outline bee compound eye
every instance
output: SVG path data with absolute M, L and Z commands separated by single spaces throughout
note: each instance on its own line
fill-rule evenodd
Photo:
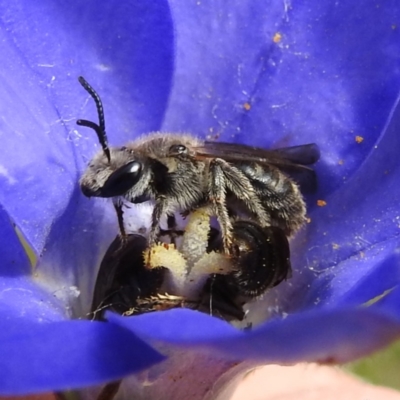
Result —
M 112 197 L 119 196 L 124 194 L 136 184 L 140 179 L 142 175 L 143 170 L 143 166 L 141 162 L 137 161 L 132 161 L 121 167 L 112 173 L 106 181 L 104 185 L 101 190 L 101 197 Z
M 187 152 L 187 147 L 181 144 L 175 144 L 177 145 L 172 145 L 169 150 L 170 155 L 177 155 L 186 154 Z

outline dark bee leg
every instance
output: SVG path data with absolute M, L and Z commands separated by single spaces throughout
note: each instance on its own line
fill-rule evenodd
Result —
M 120 233 L 121 238 L 124 239 L 127 237 L 124 225 L 123 219 L 123 215 L 122 204 L 118 201 L 117 201 L 113 203 L 117 216 L 118 223 L 119 227 Z
M 232 248 L 232 225 L 226 204 L 226 179 L 218 159 L 214 159 L 209 165 L 210 176 L 209 198 L 213 204 L 215 213 L 218 219 L 221 229 L 224 251 L 231 254 Z
M 262 203 L 261 199 L 254 189 L 253 185 L 247 176 L 242 171 L 223 160 L 218 158 L 218 161 L 226 179 L 226 186 L 232 193 L 235 197 L 243 202 L 249 211 L 256 215 L 261 226 L 269 226 L 270 224 L 271 218 Z
M 170 234 L 172 240 L 175 241 L 176 238 L 183 235 L 185 231 L 183 230 L 177 229 L 178 227 L 175 215 L 173 214 L 169 215 L 167 215 L 167 224 L 168 230 L 163 232 Z
M 167 203 L 164 197 L 160 197 L 156 199 L 154 209 L 152 215 L 152 220 L 151 227 L 149 235 L 148 243 L 148 247 L 150 248 L 155 245 L 158 239 L 160 232 L 160 220 L 162 216 L 166 214 L 167 208 Z
M 172 244 L 176 244 L 176 239 L 179 237 L 183 236 L 183 235 L 185 231 L 177 229 L 177 227 L 176 218 L 174 214 L 170 215 L 167 215 L 167 224 L 168 230 L 160 229 L 159 237 L 163 237 L 164 236 L 168 238 Z
M 209 191 L 210 200 L 214 203 L 216 214 L 221 227 L 224 250 L 231 254 L 232 240 L 232 227 L 226 203 L 226 189 L 230 190 L 234 196 L 245 204 L 249 211 L 255 214 L 261 226 L 270 226 L 270 216 L 266 211 L 262 204 L 249 179 L 238 169 L 225 161 L 221 159 L 215 159 L 210 163 L 211 185 Z
M 168 230 L 175 230 L 177 225 L 175 215 L 173 214 L 167 216 L 167 222 Z

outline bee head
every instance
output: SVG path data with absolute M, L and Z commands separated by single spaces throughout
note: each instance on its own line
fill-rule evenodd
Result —
M 144 175 L 145 171 L 145 162 L 136 156 L 132 150 L 123 147 L 121 148 L 111 148 L 110 152 L 111 159 L 110 163 L 104 153 L 98 153 L 91 161 L 81 178 L 80 183 L 81 189 L 84 195 L 88 197 L 100 197 L 107 198 L 125 195 L 129 191 L 133 191 L 133 197 L 135 197 L 136 192 L 135 188 Z
M 116 148 L 109 148 L 105 127 L 104 110 L 100 97 L 96 92 L 83 77 L 79 77 L 79 81 L 83 87 L 90 95 L 93 99 L 96 105 L 99 120 L 98 124 L 94 122 L 82 119 L 77 120 L 77 125 L 89 127 L 95 131 L 103 150 L 92 159 L 87 168 L 80 181 L 81 190 L 86 197 L 102 197 L 107 198 L 125 195 L 128 191 L 132 191 L 133 199 L 136 195 L 141 196 L 134 188 L 143 176 L 144 170 L 144 162 L 138 159 L 135 155 L 134 151 L 126 147 Z M 141 184 L 137 187 L 141 191 Z

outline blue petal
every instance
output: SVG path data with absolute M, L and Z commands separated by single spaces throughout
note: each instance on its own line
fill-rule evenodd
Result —
M 0 272 L 0 318 L 1 322 L 0 341 L 0 395 L 23 394 L 82 387 L 101 383 L 122 377 L 150 366 L 164 359 L 161 355 L 123 328 L 109 324 L 86 321 L 64 321 L 66 312 L 64 305 L 59 303 L 53 294 L 43 289 L 31 279 L 29 261 L 4 210 L 0 208 L 0 226 L 1 232 L 0 253 L 1 257 Z
M 296 309 L 321 305 L 334 307 L 338 305 L 362 304 L 381 295 L 385 292 L 400 285 L 400 246 L 399 239 L 397 239 L 375 245 L 325 270 L 318 270 L 311 283 L 306 295 L 301 300 L 297 292 L 297 301 L 293 301 L 296 296 L 295 293 L 292 298 L 293 303 L 291 309 Z
M 5 313 L 13 318 L 22 317 L 34 322 L 51 321 L 59 321 L 65 319 L 66 315 L 66 308 L 55 298 L 53 294 L 45 290 L 27 276 L 22 277 L 0 277 L 0 312 Z M 9 325 L 9 320 L 2 320 L 2 330 L 7 332 Z M 38 337 L 36 340 L 39 342 L 42 340 Z
M 214 64 L 202 55 L 202 63 L 193 63 L 187 72 L 179 70 L 179 57 L 177 64 L 181 84 L 175 87 L 165 125 L 171 130 L 180 124 L 194 125 L 204 132 L 221 133 L 222 137 L 241 136 L 235 129 L 247 125 L 246 140 L 260 143 L 264 138 L 256 130 L 263 132 L 278 131 L 277 137 L 281 138 L 289 135 L 289 142 L 315 141 L 321 145 L 326 165 L 322 171 L 322 196 L 341 186 L 344 179 L 355 173 L 383 131 L 393 154 L 381 153 L 382 158 L 371 162 L 372 166 L 388 166 L 384 157 L 389 155 L 393 162 L 396 144 L 391 133 L 396 131 L 390 113 L 399 91 L 399 76 L 395 67 L 399 54 L 390 50 L 398 45 L 398 32 L 390 30 L 388 20 L 398 24 L 398 14 L 390 7 L 380 10 L 381 16 L 371 35 L 379 37 L 379 41 L 343 41 L 343 37 L 361 37 L 367 25 L 357 24 L 358 15 L 345 9 L 353 5 L 338 5 L 332 18 L 330 6 L 301 10 L 301 4 L 292 8 L 290 17 L 298 22 L 291 25 L 292 44 L 298 51 L 277 55 L 282 64 L 272 79 L 267 73 L 264 79 L 274 90 L 265 95 L 267 85 L 261 85 L 263 75 L 259 60 L 260 79 L 248 93 L 260 93 L 260 99 L 279 98 L 267 104 L 283 104 L 276 110 L 271 110 L 261 103 L 259 107 L 259 117 L 245 118 L 246 111 L 239 106 L 248 101 L 252 106 L 250 112 L 257 112 L 248 98 L 238 98 L 239 73 L 231 69 L 222 80 L 216 71 L 227 70 L 225 57 L 217 58 Z M 238 359 L 250 357 L 271 362 L 326 361 L 342 362 L 364 354 L 398 337 L 400 330 L 398 319 L 394 320 L 374 309 L 339 308 L 335 310 L 325 308 L 290 316 L 286 320 L 277 319 L 249 333 L 239 333 L 225 323 L 185 310 L 178 310 L 124 320 L 109 314 L 109 318 L 131 328 L 143 338 L 191 346 L 207 347 Z M 385 230 L 394 218 L 393 198 L 387 195 L 377 214 L 388 217 L 382 224 L 384 236 L 393 239 L 383 243 L 384 249 L 374 249 L 376 254 L 368 254 L 362 274 L 350 274 L 355 265 L 343 265 L 343 270 L 352 277 L 341 275 L 339 267 L 336 275 L 332 261 L 318 244 L 329 242 L 331 254 L 333 244 L 346 242 L 353 249 L 349 236 L 354 234 L 354 229 L 344 230 L 343 204 L 347 205 L 350 213 L 358 213 L 361 200 L 354 201 L 351 195 L 357 194 L 363 199 L 375 190 L 374 186 L 365 184 L 372 170 L 364 170 L 365 185 L 343 188 L 352 192 L 343 200 L 341 192 L 336 203 L 338 214 L 331 217 L 330 199 L 328 208 L 318 211 L 326 216 L 312 215 L 312 219 L 316 222 L 304 246 L 312 248 L 315 255 L 314 267 L 321 272 L 323 262 L 332 268 L 332 276 L 329 280 L 338 298 L 330 295 L 328 283 L 322 292 L 326 297 L 322 299 L 321 304 L 337 302 L 348 294 L 348 302 L 359 301 L 397 283 L 398 275 L 392 277 L 366 293 L 356 287 L 364 276 L 368 277 L 360 289 L 364 289 L 371 280 L 367 273 L 377 274 L 376 268 L 392 265 L 392 270 L 398 265 L 393 263 L 393 253 L 397 246 L 391 227 Z M 236 33 L 232 46 L 241 58 L 245 47 L 251 51 L 254 38 L 240 25 L 241 21 L 227 22 L 228 29 L 241 30 L 242 36 Z M 378 200 L 374 199 L 365 208 L 363 224 L 356 218 L 350 220 L 361 233 L 367 224 L 375 234 L 380 236 L 375 221 L 367 220 L 375 210 L 372 205 Z M 201 75 L 203 85 L 193 90 L 193 103 L 182 101 L 183 95 L 179 91 L 196 73 Z M 206 20 L 201 12 L 213 14 L 215 19 L 222 18 L 223 12 L 206 10 L 200 6 L 189 18 Z M 371 2 L 360 10 L 367 21 L 376 18 L 375 4 Z M 178 24 L 176 40 L 192 42 L 196 32 L 179 31 Z M 389 63 L 377 68 L 365 69 L 372 57 Z M 320 31 L 330 32 L 337 29 L 335 18 L 340 18 L 340 33 L 323 36 Z M 204 43 L 212 43 L 215 50 L 220 42 L 203 36 L 199 39 Z M 300 38 L 306 34 L 319 45 L 314 47 Z M 178 20 L 180 7 L 186 7 L 180 4 L 173 7 L 173 15 Z M 366 142 L 361 146 L 356 143 L 355 135 L 362 136 Z M 230 100 L 230 107 L 219 104 L 226 99 Z M 180 109 L 185 118 L 172 112 Z M 338 229 L 330 231 L 333 220 Z M 378 108 L 373 105 L 378 97 L 380 103 Z M 326 240 L 326 232 L 332 232 L 332 236 Z M 245 77 L 256 76 L 251 70 Z M 384 129 L 387 121 L 391 122 L 390 128 Z M 173 107 L 173 100 L 181 107 Z M 247 14 L 242 10 L 238 13 L 242 16 Z M 389 59 L 382 56 L 386 53 L 390 54 Z M 339 164 L 340 159 L 344 161 L 343 168 Z M 338 285 L 343 277 L 344 286 Z M 385 189 L 386 182 L 379 181 Z M 307 252 L 302 261 L 308 260 Z M 271 61 L 270 69 L 276 68 Z M 386 215 L 389 208 L 393 214 Z M 285 33 L 280 27 L 275 30 Z M 348 293 L 353 288 L 353 297 Z M 337 285 L 332 277 L 337 277 Z
M 311 8 L 304 4 L 296 4 L 285 10 L 285 2 L 274 2 L 269 9 L 263 3 L 214 3 L 210 6 L 188 1 L 172 3 L 177 35 L 176 72 L 171 90 L 172 31 L 168 7 L 154 6 L 161 18 L 153 20 L 139 2 L 137 14 L 125 4 L 111 6 L 90 2 L 80 7 L 54 4 L 8 6 L 0 11 L 2 26 L 2 54 L 6 54 L 1 97 L 4 101 L 3 123 L 5 154 L 18 154 L 3 162 L 0 200 L 40 253 L 51 229 L 48 244 L 50 259 L 59 265 L 69 259 L 74 268 L 94 267 L 107 235 L 101 232 L 107 221 L 95 222 L 101 213 L 97 205 L 92 219 L 89 206 L 77 191 L 76 182 L 83 164 L 92 156 L 96 140 L 90 132 L 79 138 L 74 125 L 75 117 L 96 118 L 81 107 L 88 96 L 76 84 L 74 74 L 94 75 L 93 84 L 103 95 L 110 127 L 119 128 L 109 136 L 119 143 L 142 130 L 158 129 L 163 119 L 169 90 L 172 98 L 162 127 L 175 131 L 186 130 L 203 135 L 218 134 L 223 138 L 259 144 L 292 144 L 315 141 L 323 148 L 323 161 L 320 168 L 323 196 L 338 189 L 337 206 L 328 197 L 328 206 L 312 215 L 313 221 L 323 221 L 310 228 L 308 245 L 321 273 L 342 260 L 346 290 L 340 291 L 340 274 L 327 277 L 334 288 L 334 296 L 328 296 L 329 285 L 323 288 L 324 301 L 336 305 L 346 298 L 351 303 L 393 284 L 393 278 L 365 294 L 358 285 L 361 279 L 368 283 L 377 272 L 394 261 L 392 253 L 397 247 L 394 221 L 397 204 L 393 202 L 398 174 L 379 175 L 379 187 L 367 179 L 368 173 L 375 178 L 399 144 L 386 130 L 379 146 L 389 137 L 382 151 L 371 153 L 380 156 L 370 166 L 367 161 L 349 183 L 343 187 L 343 181 L 354 175 L 378 140 L 399 91 L 398 44 L 399 6 L 395 3 L 378 7 L 370 0 L 355 10 L 352 3 L 322 3 Z M 333 309 L 321 308 L 272 321 L 251 332 L 239 332 L 223 322 L 194 312 L 179 310 L 126 319 L 114 316 L 109 319 L 131 329 L 145 340 L 155 339 L 195 347 L 206 347 L 237 359 L 251 357 L 262 361 L 289 362 L 304 360 L 346 360 L 382 345 L 399 334 L 398 307 L 389 297 L 384 305 L 366 310 L 350 308 Z M 92 372 L 84 359 L 83 379 L 64 370 L 51 384 L 53 388 L 73 385 L 85 385 L 113 377 L 100 362 L 98 371 Z M 133 64 L 139 73 L 149 72 L 139 94 L 135 91 L 127 59 L 143 44 L 150 69 L 140 56 Z M 381 243 L 384 247 L 382 254 L 369 253 L 363 274 L 351 274 L 353 250 L 371 250 Z M 75 332 L 97 326 L 107 330 L 115 327 L 84 322 L 54 322 Z M 154 41 L 141 32 L 122 41 L 117 37 L 143 20 Z M 361 233 L 373 246 L 363 246 L 353 239 L 354 232 Z M 378 229 L 370 223 L 377 203 L 378 218 L 384 217 Z M 66 262 L 68 272 L 85 289 L 77 269 L 73 271 Z M 340 238 L 340 257 L 333 251 L 324 252 Z M 16 331 L 10 323 L 3 337 L 11 340 Z M 27 344 L 35 346 L 40 335 L 48 337 L 42 330 Z M 115 56 L 117 67 L 108 69 L 117 48 L 122 50 Z M 84 348 L 70 355 L 76 364 Z M 43 361 L 51 362 L 53 354 L 43 351 Z M 100 345 L 85 357 L 102 354 Z M 78 346 L 88 345 L 83 336 L 77 337 Z M 278 44 L 272 40 L 277 32 L 283 36 Z M 147 45 L 152 48 L 160 58 L 153 59 Z M 356 134 L 365 138 L 359 145 L 354 140 Z M 151 100 L 155 103 L 155 115 L 148 107 Z M 29 337 L 30 331 L 25 324 L 21 331 Z M 59 348 L 69 342 L 64 335 L 64 342 L 56 342 Z M 16 131 L 20 134 L 24 145 L 16 141 Z M 316 295 L 322 279 L 312 289 Z M 307 266 L 307 256 L 298 262 Z M 17 355 L 12 365 L 20 367 Z M 361 191 L 354 181 L 363 183 Z M 376 194 L 381 187 L 385 196 Z M 310 294 L 309 305 L 316 299 Z M 26 386 L 25 391 L 39 389 Z M 146 107 L 139 107 L 142 98 Z M 143 122 L 133 125 L 142 116 Z M 397 166 L 389 163 L 397 173 Z
M 400 12 L 398 4 L 393 2 L 376 8 L 375 2 L 368 1 L 355 9 L 351 2 L 324 2 L 313 8 L 299 2 L 285 9 L 285 3 L 274 2 L 270 7 L 260 5 L 254 13 L 254 3 L 237 5 L 237 13 L 230 12 L 232 7 L 217 2 L 212 5 L 172 2 L 172 12 L 176 27 L 177 48 L 176 77 L 164 125 L 168 130 L 192 130 L 193 125 L 199 134 L 219 135 L 222 140 L 236 140 L 260 145 L 272 143 L 283 145 L 315 141 L 321 146 L 322 159 L 319 166 L 320 189 L 318 195 L 329 204 L 324 208 L 310 207 L 312 222 L 293 246 L 294 278 L 288 283 L 294 290 L 284 292 L 281 302 L 291 311 L 314 306 L 362 303 L 399 284 L 397 248 L 398 236 L 398 170 L 397 153 L 399 148 L 397 98 L 400 91 L 400 75 L 397 68 L 400 55 L 399 34 Z M 191 25 L 209 22 L 201 32 L 187 28 L 188 19 Z M 276 44 L 272 40 L 276 32 L 281 34 L 281 42 Z M 226 37 L 217 28 L 223 19 Z M 355 136 L 360 136 L 364 141 L 358 144 Z M 191 97 L 187 99 L 186 90 L 189 86 Z M 249 27 L 247 15 L 253 16 Z M 188 64 L 189 57 L 197 61 Z M 200 78 L 193 82 L 193 75 Z M 243 107 L 247 102 L 250 110 Z
M 316 303 L 326 304 L 341 301 L 356 301 L 365 302 L 400 284 L 400 276 L 398 272 L 400 261 L 398 254 L 400 243 L 399 234 L 400 218 L 398 200 L 400 196 L 400 165 L 398 161 L 398 150 L 400 146 L 400 97 L 391 114 L 386 127 L 379 141 L 370 155 L 352 179 L 338 192 L 327 198 L 328 206 L 315 211 L 311 216 L 312 220 L 303 242 L 298 244 L 297 251 L 300 256 L 295 260 L 297 267 L 308 269 L 309 273 L 306 280 L 311 286 L 304 302 L 291 303 L 296 307 L 312 306 Z M 355 297 L 348 292 L 353 291 Z
M 13 317 L 24 317 L 29 318 L 34 321 L 51 321 L 63 319 L 64 310 L 51 294 L 41 288 L 31 280 L 31 266 L 25 250 L 24 250 L 12 224 L 8 216 L 2 208 L 0 208 L 0 259 L 0 312 L 6 312 Z M 7 320 L 2 320 L 2 329 L 7 331 L 8 324 Z
M 76 321 L 45 323 L 31 322 L 21 318 L 17 319 L 1 312 L 0 319 L 7 322 L 6 329 L 2 328 L 0 335 L 0 389 L 1 395 L 14 394 L 26 394 L 47 391 L 77 388 L 103 383 L 107 381 L 114 380 L 149 367 L 154 364 L 163 360 L 163 357 L 127 330 L 114 324 L 85 321 Z
M 0 49 L 3 59 L 0 83 L 2 145 L 3 154 L 0 178 L 0 201 L 23 232 L 34 249 L 40 254 L 44 246 L 47 236 L 60 215 L 67 213 L 70 220 L 75 215 L 73 194 L 82 169 L 97 148 L 97 140 L 94 133 L 83 128 L 78 133 L 75 122 L 77 118 L 97 119 L 93 105 L 85 106 L 89 96 L 77 82 L 78 75 L 85 75 L 102 95 L 105 104 L 107 125 L 112 136 L 112 142 L 121 143 L 138 134 L 159 128 L 165 109 L 172 75 L 172 23 L 166 0 L 151 5 L 140 0 L 115 4 L 101 3 L 92 0 L 81 3 L 55 3 L 51 1 L 32 3 L 20 1 L 0 5 Z
M 377 349 L 400 337 L 400 310 L 393 307 L 393 299 L 398 300 L 400 288 L 391 293 L 392 298 L 384 306 L 365 308 L 340 308 L 334 309 L 326 308 L 290 315 L 284 319 L 275 319 L 251 331 L 239 331 L 227 323 L 204 314 L 182 309 L 178 309 L 133 317 L 123 317 L 107 312 L 107 318 L 111 321 L 127 328 L 146 341 L 157 341 L 180 346 L 207 350 L 235 360 L 257 360 L 264 363 L 292 363 L 303 362 L 342 363 L 360 357 Z
M 30 273 L 31 269 L 29 260 L 25 250 L 24 250 L 8 215 L 0 205 L 0 255 L 1 259 L 0 264 L 0 276 L 5 277 L 5 276 L 12 277 Z
M 71 199 L 63 215 L 59 217 L 48 237 L 46 246 L 36 268 L 36 277 L 39 282 L 46 283 L 66 307 L 70 308 L 73 316 L 86 316 L 89 310 L 98 267 L 107 248 L 114 238 L 117 231 L 117 225 L 116 216 L 111 204 L 93 201 L 84 198 L 77 187 L 73 193 Z M 74 298 L 73 293 L 69 293 L 69 287 L 78 288 L 79 296 Z
M 207 135 L 261 146 L 302 144 L 315 141 L 321 147 L 322 159 L 319 168 L 321 179 L 320 196 L 325 196 L 342 185 L 358 168 L 373 147 L 380 135 L 400 89 L 400 74 L 398 69 L 400 54 L 400 4 L 392 1 L 377 6 L 375 0 L 369 0 L 357 5 L 350 1 L 326 1 L 311 5 L 307 2 L 261 1 L 228 3 L 221 1 L 202 3 L 193 1 L 171 1 L 172 14 L 175 25 L 177 47 L 174 82 L 163 128 L 172 131 L 191 131 L 203 136 Z M 356 135 L 365 138 L 361 146 L 355 142 Z

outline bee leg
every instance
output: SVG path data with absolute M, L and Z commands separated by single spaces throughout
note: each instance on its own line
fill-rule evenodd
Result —
M 183 236 L 184 232 L 184 230 L 182 230 L 178 229 L 178 224 L 177 226 L 176 218 L 174 214 L 170 214 L 172 215 L 167 215 L 167 228 L 169 228 L 165 230 L 160 228 L 160 232 L 159 236 L 161 237 L 165 236 L 169 239 L 172 244 L 176 245 L 176 239 L 179 237 Z
M 148 247 L 150 248 L 155 245 L 159 237 L 160 233 L 160 220 L 163 215 L 165 215 L 168 207 L 165 197 L 158 197 L 156 200 L 152 215 L 152 219 L 151 226 L 149 234 L 148 243 Z
M 271 218 L 263 206 L 259 197 L 255 191 L 248 177 L 237 168 L 222 159 L 215 159 L 211 161 L 209 169 L 210 173 L 210 180 L 209 197 L 214 206 L 215 212 L 219 222 L 221 229 L 224 250 L 229 254 L 233 254 L 235 252 L 232 239 L 232 225 L 226 203 L 226 191 L 228 188 L 236 198 L 240 200 L 245 204 L 249 211 L 256 215 L 258 221 L 261 226 L 265 227 L 270 225 Z
M 215 213 L 219 223 L 221 230 L 223 246 L 224 251 L 228 254 L 232 254 L 233 250 L 232 233 L 232 225 L 226 204 L 226 180 L 220 161 L 224 160 L 215 159 L 210 162 L 209 170 L 210 174 L 210 183 L 208 196 L 213 205 Z
M 125 240 L 127 237 L 124 225 L 123 216 L 122 203 L 118 200 L 113 203 L 117 216 L 118 223 L 120 234 L 122 240 Z
M 236 167 L 221 159 L 217 159 L 219 165 L 225 177 L 226 188 L 238 199 L 244 203 L 248 210 L 256 216 L 258 221 L 261 226 L 271 226 L 271 217 L 263 205 L 260 197 L 255 190 L 252 183 L 246 175 Z
M 172 214 L 167 216 L 167 225 L 169 230 L 175 230 L 177 226 L 176 218 L 174 214 Z

